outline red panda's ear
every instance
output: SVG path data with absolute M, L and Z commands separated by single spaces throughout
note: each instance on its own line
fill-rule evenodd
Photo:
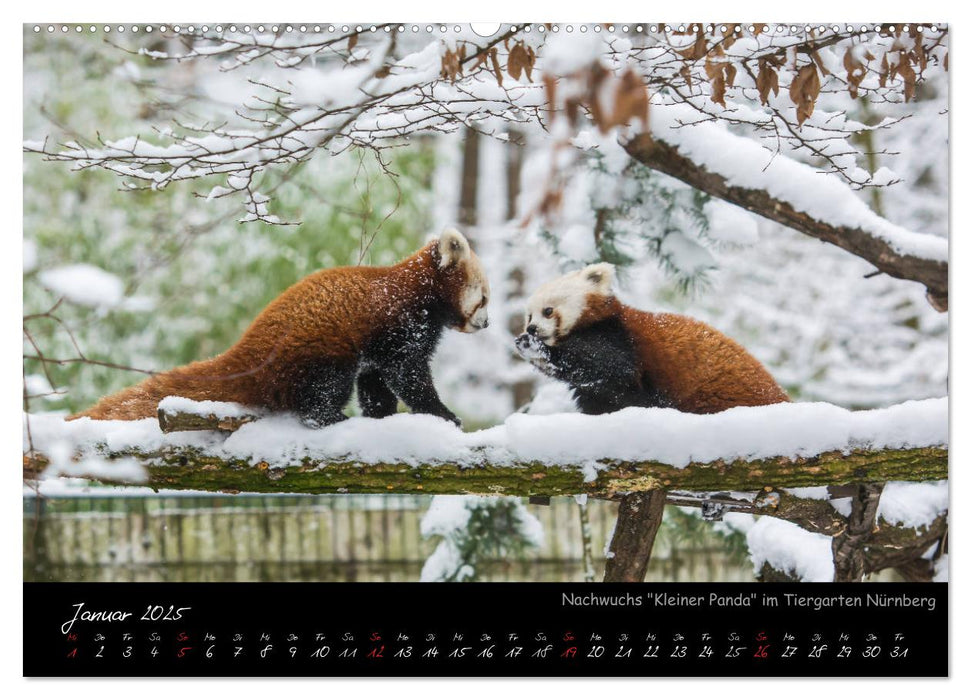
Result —
M 613 265 L 608 263 L 598 263 L 587 266 L 583 271 L 583 277 L 589 283 L 598 291 L 604 294 L 608 294 L 610 290 L 614 277 L 615 269 Z
M 453 228 L 447 228 L 442 234 L 438 241 L 439 265 L 440 268 L 446 268 L 453 265 L 462 260 L 471 256 L 471 249 L 469 243 L 461 233 Z

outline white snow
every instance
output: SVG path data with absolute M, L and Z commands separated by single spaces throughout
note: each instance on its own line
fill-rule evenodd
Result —
M 804 582 L 832 582 L 835 572 L 831 546 L 832 538 L 816 533 L 809 532 L 790 522 L 770 517 L 762 517 L 747 531 L 747 542 L 755 572 L 759 573 L 764 563 L 768 563 L 772 568 L 789 573 Z
M 421 521 L 420 526 L 421 535 L 426 538 L 437 535 L 444 536 L 455 530 L 464 530 L 467 526 L 471 513 L 467 505 L 467 496 L 436 496 Z
M 262 411 L 235 403 L 211 401 L 199 401 L 177 396 L 169 396 L 159 402 L 159 409 L 162 410 L 200 416 L 213 416 L 218 419 L 225 418 L 236 418 L 260 413 Z
M 512 414 L 502 425 L 467 433 L 447 421 L 432 416 L 403 413 L 381 419 L 356 417 L 322 429 L 307 428 L 291 414 L 270 415 L 245 425 L 225 439 L 210 431 L 162 434 L 155 418 L 136 421 L 95 421 L 85 417 L 71 422 L 54 415 L 28 415 L 34 447 L 42 452 L 64 440 L 89 454 L 104 446 L 114 451 L 137 447 L 148 452 L 166 446 L 190 445 L 215 456 L 238 458 L 283 466 L 296 463 L 305 458 L 373 463 L 396 462 L 405 464 L 450 463 L 471 466 L 488 463 L 501 465 L 531 462 L 576 466 L 595 473 L 596 465 L 607 460 L 651 460 L 679 467 L 695 462 L 789 456 L 811 456 L 830 451 L 947 445 L 948 439 L 948 401 L 943 398 L 908 402 L 883 409 L 854 412 L 823 403 L 793 403 L 737 408 L 707 416 L 656 408 L 631 408 L 601 416 L 565 413 L 548 415 Z M 172 405 L 185 405 L 177 398 Z
M 73 447 L 68 441 L 59 441 L 49 446 L 45 453 L 50 461 L 42 476 L 42 480 L 57 477 L 99 477 L 131 483 L 140 483 L 147 480 L 147 470 L 134 458 L 123 458 L 111 461 L 97 455 L 86 455 L 77 460 L 73 459 Z
M 828 489 L 826 486 L 818 486 L 816 487 L 805 487 L 788 489 L 789 493 L 798 498 L 817 500 L 830 500 Z
M 80 263 L 40 271 L 39 276 L 41 283 L 55 293 L 77 304 L 96 308 L 118 306 L 124 298 L 124 283 L 116 276 L 90 264 Z
M 798 498 L 827 501 L 833 508 L 836 512 L 845 517 L 850 515 L 852 507 L 852 498 L 847 497 L 832 499 L 829 493 L 828 488 L 824 486 L 818 487 L 807 487 L 788 489 L 789 493 Z
M 653 460 L 679 467 L 695 462 L 707 462 L 719 459 L 754 459 L 778 456 L 810 456 L 833 450 L 938 445 L 947 443 L 947 399 L 932 399 L 918 402 L 908 402 L 885 409 L 855 412 L 824 403 L 790 403 L 759 407 L 736 408 L 708 416 L 681 413 L 671 409 L 629 408 L 603 417 L 578 414 L 542 416 L 517 414 L 509 417 L 504 424 L 506 444 L 519 459 L 569 464 L 598 459 Z
M 881 495 L 877 513 L 878 518 L 892 525 L 914 528 L 930 525 L 937 517 L 946 513 L 949 506 L 949 490 L 947 481 L 935 482 L 891 482 L 886 485 Z M 831 499 L 827 487 L 788 488 L 789 493 L 799 498 L 828 501 L 837 512 L 845 517 L 849 517 L 852 506 L 852 497 Z
M 583 69 L 599 61 L 605 50 L 604 42 L 598 34 L 589 32 L 585 33 L 560 33 L 547 40 L 540 57 L 542 70 L 558 76 L 565 76 Z
M 708 236 L 720 242 L 738 245 L 752 245 L 758 242 L 759 237 L 757 221 L 754 216 L 741 208 L 723 201 L 712 199 L 704 207 L 704 211 L 709 223 Z
M 687 236 L 678 231 L 671 231 L 661 240 L 660 249 L 660 254 L 677 262 L 677 267 L 684 274 L 690 277 L 698 274 L 705 270 L 714 269 L 717 265 L 715 259 L 707 249 Z
M 419 578 L 419 582 L 433 582 L 445 580 L 450 576 L 456 581 L 466 581 L 472 579 L 475 573 L 474 567 L 467 565 L 459 565 L 461 555 L 454 541 L 446 538 L 441 541 L 433 552 L 424 563 Z
M 714 530 L 725 534 L 729 534 L 734 531 L 740 532 L 746 534 L 753 528 L 756 521 L 756 517 L 748 513 L 732 512 L 725 512 L 721 521 L 717 521 L 713 523 Z
M 893 482 L 887 484 L 882 492 L 878 508 L 878 517 L 891 524 L 912 528 L 917 528 L 929 525 L 939 516 L 947 512 L 949 504 L 949 490 L 947 481 L 921 483 Z
M 572 390 L 563 382 L 549 381 L 541 384 L 536 390 L 530 403 L 524 408 L 524 412 L 533 415 L 545 415 L 577 412 Z
M 442 540 L 426 561 L 420 575 L 420 581 L 425 582 L 448 580 L 471 580 L 475 575 L 474 560 L 463 563 L 460 541 L 467 536 L 467 528 L 473 511 L 507 500 L 512 503 L 513 510 L 512 517 L 516 524 L 517 536 L 525 546 L 540 547 L 543 541 L 543 528 L 538 519 L 529 512 L 518 498 L 506 499 L 481 496 L 436 496 L 420 522 L 420 533 L 425 538 L 440 536 Z
M 831 500 L 830 504 L 836 512 L 844 517 L 850 517 L 852 510 L 852 497 L 845 497 Z

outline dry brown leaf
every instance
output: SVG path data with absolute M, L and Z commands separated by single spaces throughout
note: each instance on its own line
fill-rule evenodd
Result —
M 728 87 L 733 87 L 734 83 L 737 73 L 737 67 L 733 64 L 726 64 L 725 73 L 725 80 Z
M 605 133 L 613 126 L 612 115 L 608 115 L 599 101 L 600 88 L 608 76 L 607 70 L 596 64 L 589 69 L 586 91 L 582 103 L 586 104 L 593 122 L 597 125 L 601 133 Z
M 726 64 L 712 60 L 710 53 L 705 62 L 705 73 L 711 85 L 712 90 L 711 97 L 712 101 L 725 107 L 725 94 L 726 82 L 724 73 L 724 69 Z
M 855 99 L 858 95 L 858 89 L 865 75 L 865 69 L 864 64 L 857 59 L 853 53 L 853 47 L 849 47 L 843 57 L 843 65 L 847 72 L 846 78 L 848 85 L 848 90 L 851 97 Z
M 895 52 L 897 56 L 896 61 L 890 65 L 889 60 L 888 62 L 889 70 L 888 74 L 888 78 L 890 82 L 894 81 L 897 77 L 901 62 L 903 61 L 903 57 L 900 52 Z
M 879 74 L 879 84 L 881 88 L 886 87 L 887 80 L 890 69 L 886 53 L 884 53 L 881 64 Z
M 822 59 L 817 50 L 813 50 L 810 54 L 812 59 L 818 67 L 820 71 L 824 77 L 830 74 L 830 73 L 823 63 Z
M 696 38 L 695 43 L 689 48 L 677 51 L 685 60 L 694 61 L 698 60 L 705 56 L 708 52 L 707 42 L 703 31 L 699 28 Z
M 646 86 L 638 73 L 629 67 L 620 77 L 615 96 L 612 119 L 613 125 L 630 124 L 634 118 L 639 118 L 646 129 L 648 123 L 649 97 Z
M 454 83 L 459 72 L 460 68 L 460 64 L 458 54 L 449 49 L 442 55 L 442 66 L 441 73 L 442 77 Z
M 356 33 L 349 35 L 348 42 L 348 52 L 351 52 L 356 46 L 358 42 L 359 37 L 360 36 Z
M 569 97 L 564 104 L 564 111 L 568 120 L 571 125 L 575 125 L 578 119 L 580 103 L 579 99 L 575 97 Z
M 528 54 L 521 42 L 514 45 L 510 51 L 507 60 L 507 71 L 514 80 L 519 80 L 528 61 Z
M 759 70 L 756 81 L 756 85 L 760 98 L 761 104 L 768 105 L 769 95 L 770 91 L 777 96 L 779 91 L 779 86 L 778 75 L 775 69 L 771 66 L 769 61 L 765 59 L 759 59 Z
M 692 77 L 690 69 L 687 65 L 683 65 L 679 72 L 680 76 L 684 79 L 689 89 L 692 87 Z
M 502 88 L 503 82 L 502 73 L 498 58 L 498 53 L 496 48 L 492 48 L 489 53 L 491 60 L 493 69 L 496 76 L 498 85 Z
M 923 73 L 928 64 L 928 56 L 925 48 L 922 42 L 919 39 L 914 50 L 914 57 L 916 62 L 920 67 L 920 72 Z
M 909 102 L 915 95 L 917 78 L 915 71 L 909 61 L 909 56 L 902 56 L 898 68 L 898 73 L 904 81 L 904 90 L 905 102 Z
M 552 111 L 556 109 L 556 81 L 554 77 L 548 74 L 543 74 L 543 81 L 547 97 L 549 108 Z
M 711 99 L 714 103 L 719 104 L 723 107 L 726 107 L 725 98 L 726 85 L 723 74 L 719 73 L 718 77 L 715 80 L 711 81 L 712 92 L 711 93 Z
M 815 64 L 809 63 L 801 68 L 791 82 L 789 91 L 790 97 L 796 107 L 797 121 L 799 126 L 812 115 L 821 87 L 820 79 Z

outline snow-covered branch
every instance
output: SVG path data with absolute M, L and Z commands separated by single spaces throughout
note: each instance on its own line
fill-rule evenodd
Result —
M 565 112 L 573 122 L 582 113 L 604 131 L 646 114 L 645 86 L 653 104 L 685 105 L 690 122 L 729 122 L 774 147 L 815 159 L 823 170 L 857 187 L 883 187 L 889 182 L 856 163 L 862 153 L 848 141 L 856 134 L 893 125 L 893 118 L 871 126 L 827 108 L 826 97 L 846 93 L 876 103 L 911 101 L 926 72 L 947 69 L 947 29 L 929 25 L 800 28 L 762 25 L 688 25 L 616 33 L 592 24 L 573 34 L 543 25 L 514 25 L 487 41 L 466 30 L 429 41 L 411 36 L 398 25 L 383 25 L 336 34 L 300 32 L 286 34 L 227 32 L 197 36 L 169 36 L 174 50 L 139 48 L 132 51 L 159 61 L 219 61 L 222 72 L 270 63 L 270 74 L 246 79 L 231 113 L 214 122 L 155 127 L 157 144 L 141 135 L 89 143 L 28 141 L 23 148 L 50 160 L 71 161 L 76 169 L 103 168 L 125 178 L 127 188 L 162 188 L 172 182 L 220 175 L 227 182 L 210 190 L 209 198 L 242 193 L 249 213 L 242 219 L 279 222 L 267 213 L 267 195 L 255 189 L 254 176 L 272 168 L 302 162 L 321 149 L 336 153 L 350 147 L 385 148 L 412 134 L 451 131 L 463 125 L 485 129 L 485 119 L 547 127 L 557 112 Z
M 760 491 L 764 486 L 790 487 L 901 480 L 938 480 L 947 475 L 947 401 L 937 399 L 902 404 L 887 409 L 853 412 L 826 404 L 790 404 L 734 409 L 711 416 L 685 414 L 669 409 L 630 409 L 604 416 L 561 414 L 546 416 L 514 415 L 495 428 L 468 433 L 432 416 L 401 414 L 382 420 L 355 418 L 321 430 L 306 429 L 292 416 L 269 416 L 242 425 L 229 436 L 219 432 L 163 433 L 156 420 L 122 421 L 63 420 L 53 416 L 24 416 L 32 440 L 24 445 L 26 472 L 36 477 L 52 452 L 63 451 L 66 444 L 73 455 L 136 459 L 147 467 L 150 484 L 156 487 L 267 492 L 346 493 L 470 493 L 551 496 L 585 494 L 603 497 L 654 489 L 700 491 Z M 91 477 L 112 483 L 110 467 Z M 207 404 L 203 413 L 219 413 Z
M 774 154 L 759 143 L 730 133 L 720 125 L 707 123 L 674 129 L 684 107 L 655 108 L 652 138 L 638 137 L 626 143 L 625 148 L 630 155 L 643 164 L 677 178 L 695 188 L 811 236 L 838 246 L 870 262 L 880 271 L 894 277 L 919 282 L 927 287 L 928 298 L 937 310 L 946 311 L 948 306 L 948 243 L 945 237 L 913 232 L 894 225 L 872 212 L 844 182 L 818 174 L 813 168 L 783 155 Z
M 232 196 L 242 196 L 247 212 L 241 222 L 285 223 L 268 212 L 270 199 L 261 180 L 270 170 L 293 167 L 322 150 L 334 155 L 354 147 L 378 150 L 396 145 L 413 133 L 448 132 L 498 114 L 512 122 L 538 121 L 544 98 L 541 88 L 526 81 L 503 85 L 478 57 L 496 54 L 493 45 L 516 33 L 509 31 L 482 46 L 468 42 L 434 40 L 401 57 L 396 57 L 397 35 L 369 37 L 358 46 L 355 33 L 347 37 L 351 48 L 337 52 L 337 40 L 288 41 L 277 39 L 209 39 L 213 45 L 192 44 L 191 50 L 175 54 L 141 51 L 156 60 L 184 60 L 231 57 L 230 68 L 266 57 L 279 69 L 272 78 L 250 79 L 240 86 L 252 94 L 234 109 L 234 117 L 218 123 L 188 124 L 178 121 L 173 126 L 157 127 L 151 138 L 138 135 L 109 141 L 98 135 L 95 143 L 26 141 L 23 151 L 43 156 L 46 160 L 70 162 L 75 170 L 101 168 L 124 178 L 127 190 L 163 189 L 172 183 L 216 177 L 222 182 L 199 194 L 209 200 Z M 321 61 L 321 67 L 298 70 L 309 56 Z

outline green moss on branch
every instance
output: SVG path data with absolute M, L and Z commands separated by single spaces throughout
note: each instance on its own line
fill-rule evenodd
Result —
M 947 478 L 948 449 L 942 446 L 904 449 L 860 450 L 845 454 L 833 451 L 809 458 L 780 458 L 695 463 L 682 468 L 651 461 L 637 462 L 604 461 L 595 481 L 586 481 L 584 469 L 580 466 L 525 463 L 510 466 L 438 464 L 411 465 L 386 463 L 322 462 L 309 459 L 283 467 L 209 455 L 192 448 L 171 448 L 151 453 L 132 451 L 108 454 L 108 458 L 135 457 L 147 468 L 151 488 L 230 492 L 330 494 L 334 493 L 479 494 L 526 496 L 558 496 L 586 494 L 596 497 L 613 497 L 622 493 L 662 489 L 700 492 L 721 491 L 757 491 L 766 487 L 787 488 L 873 482 L 938 480 Z M 47 463 L 44 456 L 24 457 L 24 478 L 35 478 Z M 102 475 L 92 475 L 93 480 L 108 484 L 117 483 Z

